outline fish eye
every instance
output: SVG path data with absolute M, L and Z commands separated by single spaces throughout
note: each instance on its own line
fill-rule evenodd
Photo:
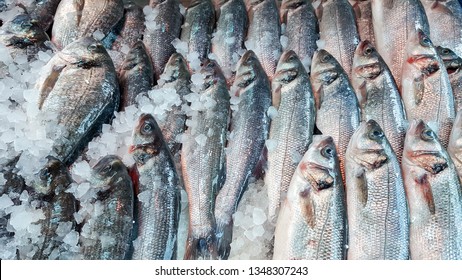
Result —
M 106 174 L 110 172 L 112 169 L 112 165 L 107 165 L 101 172 L 102 174 Z
M 364 52 L 365 55 L 369 55 L 372 54 L 373 50 L 371 49 L 373 48 L 367 47 Z
M 295 59 L 295 55 L 290 55 L 292 56 L 289 56 L 288 60 L 289 62 L 293 62 Z
M 331 60 L 332 56 L 329 54 L 325 54 L 321 59 L 322 62 L 327 62 Z
M 445 48 L 442 49 L 442 54 L 447 55 L 449 54 L 449 49 Z
M 21 24 L 21 28 L 28 29 L 32 27 L 32 24 L 28 22 L 22 22 Z
M 49 168 L 44 168 L 46 169 L 42 169 L 39 174 L 39 176 L 41 180 L 47 180 L 48 177 L 49 179 L 50 173 L 48 169 Z
M 148 134 L 152 132 L 153 128 L 153 127 L 150 123 L 146 122 L 142 127 L 141 132 L 144 134 Z
M 421 41 L 421 45 L 427 47 L 431 45 L 431 41 L 430 40 L 428 37 L 424 37 Z
M 373 129 L 369 134 L 369 138 L 373 140 L 377 140 L 378 139 L 383 138 L 383 136 L 384 136 L 382 131 L 377 129 Z
M 426 130 L 422 131 L 421 136 L 423 140 L 428 141 L 432 140 L 434 139 L 433 132 L 431 129 L 424 129 Z
M 215 62 L 209 62 L 208 65 L 209 68 L 215 68 L 216 66 Z
M 332 158 L 334 154 L 334 150 L 331 146 L 327 146 L 325 147 L 321 150 L 321 154 L 325 157 L 328 158 Z
M 90 51 L 96 51 L 98 49 L 98 45 L 94 43 L 95 44 L 91 44 L 86 48 Z

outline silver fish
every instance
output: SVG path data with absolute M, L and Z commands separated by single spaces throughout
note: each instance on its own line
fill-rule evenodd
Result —
M 31 12 L 30 11 L 31 17 L 32 19 L 36 20 L 40 27 L 45 31 L 49 29 L 53 21 L 54 17 L 54 15 L 61 0 L 36 0 L 35 6 Z
M 459 176 L 460 181 L 462 182 L 462 112 L 458 112 L 452 129 L 447 150 L 447 151 L 451 158 L 455 166 Z
M 456 112 L 462 111 L 462 57 L 457 56 L 451 49 L 443 48 L 438 46 L 437 49 L 438 54 L 442 59 L 448 73 L 451 85 L 453 92 Z
M 356 22 L 360 40 L 363 41 L 367 40 L 373 45 L 375 45 L 375 38 L 373 26 L 372 9 L 372 3 L 371 5 L 372 0 L 350 0 L 350 4 L 351 4 L 355 13 Z

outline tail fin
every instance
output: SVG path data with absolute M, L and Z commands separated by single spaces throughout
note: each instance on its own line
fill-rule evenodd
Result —
M 188 235 L 184 257 L 185 260 L 194 260 L 199 259 L 214 260 L 218 259 L 218 254 L 216 236 L 212 233 L 204 238 L 196 238 L 191 236 L 191 233 L 188 233 Z
M 220 258 L 220 259 L 224 260 L 228 259 L 230 253 L 231 247 L 230 245 L 232 241 L 233 225 L 233 221 L 232 219 L 227 223 L 218 223 L 218 220 L 217 222 L 217 226 L 216 235 L 218 243 L 218 254 Z

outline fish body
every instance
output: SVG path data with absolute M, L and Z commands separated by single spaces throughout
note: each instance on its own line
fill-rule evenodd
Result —
M 371 0 L 349 0 L 352 6 L 355 13 L 356 23 L 359 35 L 360 40 L 363 41 L 367 40 L 373 45 L 375 45 L 375 38 L 373 24 L 372 11 L 372 7 Z
M 459 179 L 462 183 L 462 113 L 458 113 L 455 120 L 451 133 L 449 143 L 447 149 L 447 151 L 451 158 L 456 168 L 457 172 L 459 176 Z
M 33 9 L 30 13 L 31 14 L 31 18 L 36 20 L 39 25 L 43 30 L 47 31 L 50 27 L 53 22 L 54 16 L 56 12 L 58 6 L 61 0 L 37 0 Z
M 445 66 L 449 76 L 449 78 L 453 92 L 455 105 L 456 113 L 462 110 L 462 57 L 457 56 L 454 52 L 449 49 L 437 46 L 437 51 L 443 62 Z

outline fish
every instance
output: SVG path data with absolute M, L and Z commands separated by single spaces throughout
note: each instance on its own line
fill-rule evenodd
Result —
M 429 37 L 420 29 L 408 40 L 406 51 L 405 62 L 403 66 L 403 70 L 401 94 L 404 104 L 408 120 L 417 119 L 421 119 L 431 126 L 437 134 L 441 144 L 445 147 L 447 147 L 451 130 L 455 117 L 455 109 L 454 98 L 448 74 L 442 60 L 439 56 Z
M 462 58 L 456 55 L 452 50 L 438 46 L 436 49 L 444 64 L 449 76 L 449 78 L 453 92 L 456 113 L 462 110 Z
M 459 179 L 462 183 L 462 112 L 458 112 L 450 135 L 447 151 L 453 162 L 459 176 Z
M 36 0 L 38 1 L 33 1 L 35 2 L 35 6 L 31 12 L 30 13 L 32 19 L 37 21 L 38 25 L 44 30 L 47 31 L 51 26 L 52 25 L 57 8 L 61 0 Z
M 181 31 L 181 41 L 188 43 L 188 54 L 197 54 L 198 58 L 202 60 L 207 58 L 211 48 L 211 41 L 213 29 L 215 22 L 215 10 L 211 0 L 193 0 L 186 10 L 185 21 Z
M 363 41 L 367 40 L 375 47 L 375 37 L 373 25 L 372 11 L 372 7 L 371 0 L 350 0 L 350 4 L 351 4 L 355 13 L 355 18 L 360 40 Z
M 375 44 L 378 51 L 390 69 L 399 89 L 401 89 L 401 82 L 403 70 L 403 65 L 405 61 L 406 43 L 418 28 L 422 30 L 425 34 L 429 34 L 430 30 L 428 20 L 424 9 L 420 0 L 384 0 L 380 1 L 371 1 L 372 9 L 373 23 L 375 38 Z
M 137 212 L 136 219 L 138 236 L 134 242 L 134 247 L 132 259 L 139 260 L 145 259 L 154 260 L 167 260 L 176 259 L 177 245 L 177 238 L 180 210 L 180 191 L 183 187 L 179 178 L 168 147 L 163 138 L 160 128 L 152 115 L 148 114 L 142 114 L 139 119 L 133 134 L 133 146 L 129 149 L 136 163 L 138 188 L 137 200 L 135 200 Z
M 345 259 L 346 244 L 347 238 L 345 195 L 334 141 L 330 136 L 315 135 L 309 148 L 298 165 L 290 183 L 287 196 L 281 208 L 278 218 L 275 235 L 273 260 L 298 260 L 302 259 L 315 260 L 340 260 Z
M 443 146 L 439 141 L 436 133 L 422 120 L 413 120 L 406 134 L 403 156 L 402 168 L 407 198 L 409 206 L 410 224 L 410 258 L 414 260 L 426 259 L 441 260 L 462 258 L 462 212 L 462 196 L 460 182 L 453 162 Z
M 75 230 L 76 224 L 73 213 L 77 212 L 77 203 L 74 197 L 71 193 L 67 192 L 72 182 L 72 179 L 68 171 L 67 166 L 57 159 L 49 155 L 46 165 L 39 172 L 30 192 L 32 197 L 39 202 L 39 207 L 43 212 L 45 218 L 37 222 L 41 227 L 41 234 L 43 237 L 43 243 L 34 245 L 39 248 L 31 259 L 49 259 L 53 254 L 58 255 L 58 258 L 64 258 L 69 253 L 61 246 L 65 243 L 63 240 L 64 236 L 59 236 L 57 232 L 59 226 L 65 224 L 69 231 Z
M 232 215 L 236 212 L 239 201 L 249 182 L 250 177 L 261 157 L 269 131 L 270 120 L 267 113 L 271 103 L 271 87 L 267 76 L 255 53 L 248 50 L 241 58 L 237 66 L 236 77 L 230 93 L 231 94 L 232 114 L 230 124 L 230 133 L 226 148 L 226 181 L 218 193 L 215 204 L 215 215 L 217 228 L 216 232 L 219 256 L 222 259 L 227 259 L 230 252 L 230 244 L 232 240 L 233 219 Z
M 141 93 L 149 91 L 152 87 L 154 83 L 154 73 L 152 64 L 143 42 L 138 40 L 131 48 L 124 61 L 118 74 L 118 78 L 120 87 L 121 95 L 120 110 L 128 106 L 136 104 L 136 97 Z
M 39 101 L 37 105 L 40 111 L 57 114 L 58 136 L 47 136 L 54 139 L 52 146 L 53 154 L 59 160 L 69 165 L 74 161 L 82 150 L 101 128 L 103 123 L 108 122 L 119 105 L 120 95 L 116 72 L 112 61 L 104 47 L 91 37 L 83 37 L 70 44 L 52 58 L 42 70 L 35 87 L 40 91 Z M 56 131 L 48 131 L 50 135 Z
M 244 43 L 247 33 L 248 21 L 248 17 L 245 5 L 243 0 L 228 0 L 222 2 L 216 13 L 217 20 L 215 33 L 212 39 L 212 53 L 216 55 L 216 60 L 219 64 L 228 82 L 229 87 L 233 84 L 235 73 L 235 67 L 240 58 L 240 53 L 243 49 Z
M 82 11 L 83 7 L 82 5 L 82 1 L 68 0 L 61 0 L 57 8 L 56 12 L 54 16 L 54 21 L 52 26 L 51 39 L 53 43 L 58 49 L 62 49 L 77 38 L 78 34 L 78 28 L 81 18 Z
M 324 135 L 331 136 L 334 140 L 339 159 L 340 169 L 343 179 L 345 179 L 344 163 L 345 153 L 351 137 L 359 125 L 361 116 L 358 101 L 354 90 L 349 80 L 347 75 L 337 60 L 327 51 L 322 49 L 315 52 L 311 68 L 311 81 L 316 104 L 316 128 Z
M 272 82 L 272 103 L 278 114 L 272 118 L 270 127 L 269 138 L 276 143 L 274 148 L 268 148 L 267 157 L 267 171 L 266 169 L 264 180 L 268 190 L 268 197 L 269 201 L 268 214 L 269 219 L 275 222 L 279 211 L 280 204 L 283 202 L 291 181 L 293 175 L 302 156 L 306 151 L 312 140 L 313 133 L 316 114 L 315 105 L 310 79 L 303 65 L 295 52 L 292 50 L 283 53 L 280 59 L 274 76 Z
M 131 235 L 133 227 L 134 203 L 134 190 L 132 181 L 127 168 L 118 156 L 109 155 L 104 157 L 93 167 L 91 179 L 94 188 L 98 189 L 97 198 L 95 202 L 95 208 L 97 203 L 99 208 L 100 214 L 90 218 L 84 222 L 84 227 L 88 226 L 92 232 L 98 236 L 88 244 L 84 243 L 82 246 L 82 251 L 83 259 L 90 260 L 120 260 L 127 259 L 132 239 Z
M 275 0 L 252 0 L 248 2 L 247 11 L 248 9 L 249 24 L 247 32 L 247 40 L 245 43 L 246 49 L 254 51 L 260 62 L 267 76 L 271 79 L 275 72 L 278 61 L 282 52 L 282 46 L 280 42 L 281 31 L 279 11 Z
M 350 77 L 352 68 L 353 58 L 356 47 L 359 42 L 359 34 L 356 26 L 354 10 L 347 0 L 331 1 L 333 0 L 323 0 L 318 8 L 318 13 L 320 37 L 322 44 L 321 49 L 328 51 L 340 64 L 349 78 Z
M 409 258 L 409 217 L 403 179 L 398 159 L 379 124 L 372 119 L 362 122 L 352 137 L 346 152 L 345 163 L 346 181 L 345 185 L 348 222 L 348 259 L 373 260 L 404 260 Z
M 151 0 L 149 6 L 158 12 L 154 20 L 149 23 L 146 19 L 146 28 L 143 39 L 144 42 L 154 67 L 155 75 L 155 79 L 158 80 L 163 72 L 166 64 L 171 56 L 175 51 L 172 41 L 180 36 L 183 18 L 180 12 L 179 4 L 178 0 Z
M 452 50 L 460 57 L 462 57 L 462 5 L 456 0 L 439 1 L 437 0 L 420 0 L 425 10 L 428 19 L 430 30 L 430 38 L 435 44 Z
M 406 132 L 408 124 L 402 99 L 390 70 L 378 52 L 370 41 L 361 41 L 356 50 L 353 62 L 353 68 L 351 80 L 352 84 L 357 96 L 360 107 L 362 121 L 375 120 L 383 130 L 385 135 L 397 157 L 399 162 L 401 161 L 402 151 Z
M 284 0 L 281 4 L 280 11 L 281 23 L 286 25 L 284 34 L 288 39 L 286 50 L 293 50 L 297 55 L 304 65 L 306 65 L 306 69 L 309 70 L 309 65 L 316 49 L 318 48 L 316 42 L 319 38 L 319 32 L 318 21 L 312 5 L 309 0 Z
M 191 118 L 197 122 L 194 127 L 189 127 L 185 132 L 186 140 L 182 143 L 181 158 L 181 168 L 186 191 L 188 195 L 189 217 L 189 226 L 184 259 L 218 259 L 218 253 L 215 233 L 216 227 L 214 209 L 216 194 L 224 183 L 225 167 L 225 149 L 230 105 L 229 101 L 230 97 L 227 88 L 226 80 L 216 62 L 209 59 L 202 68 L 201 73 L 206 76 L 203 88 L 200 92 L 201 98 L 210 100 L 211 107 L 205 107 Z

